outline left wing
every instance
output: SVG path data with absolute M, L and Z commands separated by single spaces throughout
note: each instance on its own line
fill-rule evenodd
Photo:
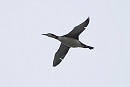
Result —
M 90 18 L 88 17 L 84 22 L 79 25 L 75 27 L 74 28 L 72 31 L 65 35 L 66 36 L 71 37 L 77 39 L 78 39 L 78 36 L 85 30 L 85 26 L 86 28 L 89 23 Z

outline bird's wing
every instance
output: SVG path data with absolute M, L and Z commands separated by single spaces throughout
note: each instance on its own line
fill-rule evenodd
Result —
M 89 19 L 90 21 L 89 16 L 84 22 L 79 25 L 75 27 L 74 28 L 72 31 L 65 35 L 66 36 L 71 37 L 77 39 L 78 39 L 78 36 L 85 30 L 85 26 L 86 28 L 89 23 Z
M 62 58 L 63 60 L 68 51 L 70 47 L 67 46 L 61 43 L 61 44 L 58 50 L 55 55 L 53 62 L 53 65 L 54 67 L 58 65 L 62 60 Z

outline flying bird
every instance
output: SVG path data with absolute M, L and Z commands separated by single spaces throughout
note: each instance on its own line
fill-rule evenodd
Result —
M 71 47 L 74 48 L 78 47 L 85 48 L 89 48 L 90 50 L 95 48 L 94 47 L 83 44 L 80 40 L 79 42 L 79 36 L 86 28 L 89 23 L 90 18 L 88 17 L 84 22 L 75 27 L 74 28 L 72 31 L 67 34 L 62 36 L 58 36 L 51 33 L 43 34 L 41 34 L 58 40 L 62 43 L 61 44 L 58 50 L 55 54 L 53 62 L 53 67 L 57 66 L 64 58 L 68 51 Z

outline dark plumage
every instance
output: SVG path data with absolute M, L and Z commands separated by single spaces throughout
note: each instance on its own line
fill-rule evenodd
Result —
M 79 25 L 75 27 L 74 28 L 72 31 L 65 35 L 61 36 L 57 36 L 53 34 L 50 33 L 46 34 L 41 34 L 43 35 L 47 35 L 45 36 L 51 37 L 60 41 L 61 43 L 61 44 L 58 50 L 55 55 L 53 62 L 53 65 L 54 67 L 58 65 L 64 58 L 68 51 L 70 47 L 74 47 L 75 48 L 76 47 L 89 48 L 90 50 L 94 48 L 94 47 L 86 45 L 79 41 L 79 35 L 86 29 L 85 26 L 86 28 L 89 23 L 89 19 L 90 21 L 89 16 L 84 22 Z

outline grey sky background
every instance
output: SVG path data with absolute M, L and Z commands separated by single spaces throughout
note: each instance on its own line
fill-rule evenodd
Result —
M 0 87 L 62 87 L 130 87 L 130 34 L 130 0 L 0 0 Z M 87 28 L 80 36 L 80 41 L 88 45 L 94 46 L 96 49 L 92 50 L 80 48 L 75 49 L 75 48 L 70 49 L 64 60 L 57 67 L 53 68 L 52 64 L 55 52 L 59 49 L 60 42 L 50 38 L 41 35 L 42 33 L 46 33 L 50 32 L 58 35 L 62 35 L 66 34 L 70 31 L 76 26 L 85 21 L 89 15 L 90 19 L 90 22 Z

